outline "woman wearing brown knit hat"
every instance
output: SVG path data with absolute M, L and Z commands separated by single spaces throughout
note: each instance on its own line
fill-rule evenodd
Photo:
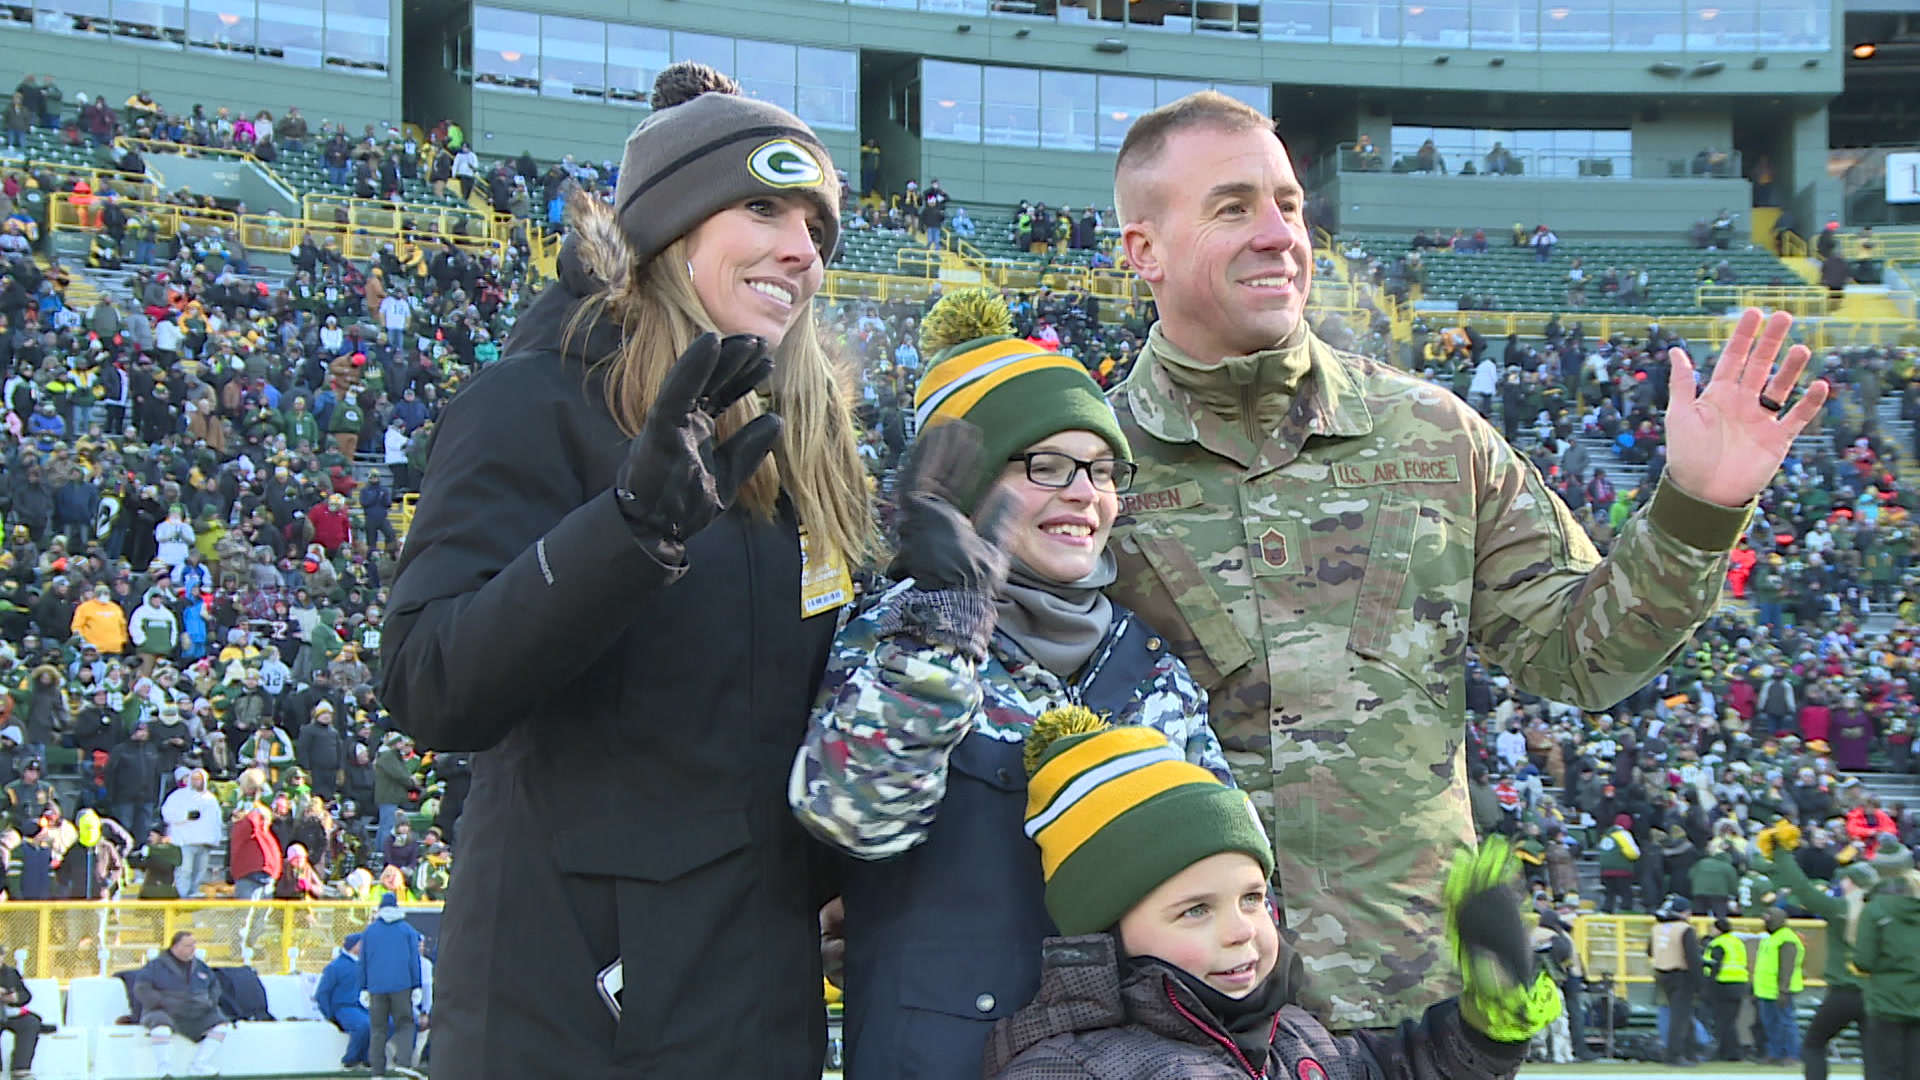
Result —
M 629 138 L 613 205 L 576 196 L 558 277 L 516 326 L 503 359 L 472 379 L 450 406 L 437 436 L 391 602 L 383 665 L 386 701 L 400 726 L 428 746 L 478 751 L 443 928 L 435 1018 L 435 1072 L 468 1080 L 633 1076 L 818 1078 L 825 1050 L 817 914 L 834 889 L 823 854 L 787 812 L 783 788 L 856 567 L 869 553 L 871 520 L 847 397 L 812 320 L 811 304 L 837 240 L 839 188 L 830 158 L 811 130 L 785 110 L 741 96 L 732 80 L 700 65 L 678 64 L 660 75 L 650 115 Z

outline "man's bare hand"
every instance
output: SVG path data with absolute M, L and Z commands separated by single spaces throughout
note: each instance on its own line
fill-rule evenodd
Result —
M 1830 390 L 1825 380 L 1814 380 L 1791 408 L 1786 408 L 1811 356 L 1805 345 L 1792 345 L 1776 371 L 1775 364 L 1793 322 L 1792 315 L 1779 311 L 1766 318 L 1752 307 L 1742 315 L 1704 389 L 1696 389 L 1696 368 L 1684 349 L 1670 349 L 1670 400 L 1667 415 L 1668 477 L 1684 492 L 1705 502 L 1727 507 L 1745 506 L 1771 481 L 1795 438 L 1803 432 L 1827 400 Z

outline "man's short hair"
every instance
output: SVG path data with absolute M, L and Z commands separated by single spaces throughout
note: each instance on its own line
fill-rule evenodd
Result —
M 1232 132 L 1251 129 L 1271 130 L 1272 120 L 1252 106 L 1215 90 L 1203 90 L 1185 96 L 1141 115 L 1128 130 L 1116 159 L 1116 209 L 1122 221 L 1129 220 L 1129 209 L 1122 205 L 1117 189 L 1117 179 L 1129 169 L 1146 167 L 1156 161 L 1173 135 L 1186 130 L 1203 127 Z

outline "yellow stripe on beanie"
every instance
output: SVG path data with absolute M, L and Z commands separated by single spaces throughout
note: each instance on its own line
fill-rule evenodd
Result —
M 1051 806 L 1062 790 L 1077 777 L 1090 769 L 1126 754 L 1169 745 L 1166 737 L 1155 729 L 1142 726 L 1125 726 L 1101 731 L 1099 739 L 1084 739 L 1058 753 L 1041 765 L 1032 777 L 1029 786 L 1028 817 L 1037 817 Z
M 1167 760 L 1151 764 L 1100 784 L 1074 802 L 1049 825 L 1033 837 L 1041 849 L 1043 877 L 1050 878 L 1062 863 L 1090 838 L 1122 815 L 1161 794 L 1190 785 L 1199 784 L 1225 789 L 1206 769 L 1183 760 Z
M 936 409 L 936 415 L 963 417 L 988 393 L 1016 377 L 1045 369 L 1061 369 L 1070 371 L 1082 378 L 1089 378 L 1084 367 L 1077 361 L 1058 354 L 1047 353 L 1012 363 L 984 375 L 976 381 L 953 393 Z
M 1036 345 L 1021 339 L 1008 339 L 958 354 L 933 364 L 921 378 L 916 388 L 915 399 L 916 408 L 925 403 L 930 397 L 963 378 L 980 366 L 1009 356 L 1036 351 Z

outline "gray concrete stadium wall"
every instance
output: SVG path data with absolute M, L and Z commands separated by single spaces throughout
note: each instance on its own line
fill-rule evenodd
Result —
M 1710 217 L 1723 206 L 1743 215 L 1750 204 L 1747 181 L 1702 178 L 1630 180 L 1425 176 L 1362 173 L 1341 175 L 1325 192 L 1338 209 L 1340 228 L 1353 231 L 1476 228 L 1485 228 L 1495 243 L 1504 243 L 1515 220 L 1530 228 L 1544 222 L 1560 233 L 1686 236 L 1697 218 Z
M 122 42 L 36 32 L 0 33 L 0 52 L 13 79 L 26 72 L 53 74 L 71 106 L 79 93 L 104 94 L 117 107 L 137 90 L 146 89 L 168 110 L 184 112 L 194 103 L 206 104 L 209 114 L 222 105 L 251 114 L 265 108 L 277 118 L 296 105 L 314 126 L 323 119 L 348 123 L 354 132 L 367 123 L 398 123 L 402 118 L 398 55 L 390 57 L 388 76 L 354 75 L 223 57 L 206 52 L 165 49 Z M 395 34 L 390 41 L 398 42 L 398 7 L 395 3 Z

